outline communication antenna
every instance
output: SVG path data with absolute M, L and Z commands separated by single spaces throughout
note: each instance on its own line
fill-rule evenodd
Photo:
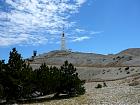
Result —
M 61 37 L 61 50 L 66 50 L 65 39 L 64 26 L 63 27 L 63 31 Z

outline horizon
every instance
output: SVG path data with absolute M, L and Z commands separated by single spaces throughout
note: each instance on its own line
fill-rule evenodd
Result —
M 75 51 L 67 49 L 65 51 L 77 52 L 84 53 L 91 53 L 96 54 L 107 55 L 111 55 L 109 54 L 113 55 L 117 54 L 123 51 L 130 49 L 140 49 L 140 48 L 128 48 L 126 49 L 125 49 L 115 53 L 111 53 L 105 54 L 93 52 L 77 51 Z M 33 50 L 31 54 L 27 57 L 25 57 L 23 56 L 23 52 L 19 51 L 16 47 L 17 52 L 20 54 L 22 55 L 20 56 L 24 59 L 27 59 L 32 57 L 33 55 L 33 51 L 37 51 L 37 50 Z M 63 51 L 59 49 L 54 49 L 56 50 L 52 50 L 45 52 L 39 53 L 37 52 L 37 56 L 41 55 L 42 54 L 48 53 L 54 51 Z M 8 62 L 9 56 L 10 51 L 12 51 L 12 50 L 14 47 L 10 50 L 9 49 L 9 52 L 7 54 L 6 59 L 2 59 L 2 57 L 0 60 L 5 60 L 6 64 Z
M 20 54 L 21 54 L 23 58 L 28 58 L 32 56 L 33 50 L 37 50 L 37 54 L 40 54 L 55 50 L 59 50 L 60 48 L 61 34 L 64 28 L 66 39 L 66 43 L 67 49 L 72 49 L 72 51 L 85 52 L 101 54 L 107 55 L 108 54 L 115 54 L 120 52 L 129 48 L 140 48 L 140 42 L 139 44 L 140 35 L 139 37 L 140 31 L 140 15 L 139 10 L 140 0 L 109 0 L 105 1 L 101 0 L 59 0 L 61 1 L 50 0 L 44 1 L 46 0 L 0 0 L 0 43 L 1 41 L 0 48 L 0 59 L 4 59 L 7 60 L 9 56 L 9 52 L 15 47 Z

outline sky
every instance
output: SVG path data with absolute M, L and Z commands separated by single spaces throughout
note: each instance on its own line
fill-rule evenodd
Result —
M 23 58 L 27 58 L 32 56 L 33 50 L 37 50 L 37 53 L 40 54 L 48 52 L 54 50 L 60 50 L 60 44 L 61 34 L 64 28 L 67 49 L 72 49 L 72 51 L 88 52 L 104 54 L 114 54 L 119 52 L 128 48 L 140 48 L 140 42 L 139 44 L 140 34 L 140 0 L 0 0 L 0 59 L 4 59 L 7 60 L 9 56 L 9 52 L 10 52 L 12 48 L 16 47 L 19 53 L 21 53 Z

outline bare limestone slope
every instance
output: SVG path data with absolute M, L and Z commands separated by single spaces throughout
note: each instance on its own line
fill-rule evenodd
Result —
M 37 64 L 43 63 L 47 63 L 49 65 L 62 65 L 65 60 L 67 60 L 72 63 L 76 66 L 82 67 L 80 66 L 85 66 L 89 67 L 90 66 L 94 67 L 101 66 L 119 66 L 126 66 L 128 63 L 131 66 L 136 66 L 135 61 L 137 62 L 137 66 L 139 66 L 140 64 L 140 48 L 132 48 L 123 51 L 117 54 L 111 55 L 106 55 L 91 53 L 74 52 L 68 51 L 63 51 L 57 50 L 42 54 L 39 55 L 33 58 L 35 59 L 30 63 L 39 63 Z
M 49 52 L 47 53 L 41 54 L 30 59 L 29 62 L 34 69 L 39 67 L 42 63 L 46 63 L 48 65 L 52 65 L 59 66 L 63 64 L 65 60 L 69 60 L 68 61 L 76 66 L 78 70 L 79 76 L 82 79 L 84 79 L 88 81 L 99 81 L 110 80 L 114 80 L 123 78 L 135 75 L 136 74 L 140 73 L 140 48 L 132 48 L 123 51 L 117 54 L 108 55 L 104 55 L 92 53 L 73 52 L 69 51 L 62 51 L 58 50 Z
M 58 66 L 62 65 L 65 60 L 67 60 L 75 65 L 80 78 L 85 80 L 87 81 L 85 85 L 86 91 L 87 92 L 83 95 L 78 97 L 76 97 L 69 99 L 55 100 L 38 103 L 30 104 L 33 105 L 140 105 L 140 48 L 132 48 L 123 51 L 117 54 L 111 55 L 105 55 L 90 53 L 73 52 L 67 51 L 52 51 L 48 53 L 42 54 L 30 59 L 28 61 L 34 69 L 40 67 L 41 63 L 45 63 L 49 65 L 53 65 Z M 105 87 L 98 89 L 94 88 L 99 84 L 104 85 L 104 83 L 106 83 L 106 87 Z

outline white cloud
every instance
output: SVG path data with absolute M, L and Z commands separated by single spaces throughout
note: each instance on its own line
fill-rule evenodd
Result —
M 78 5 L 79 3 L 80 5 L 86 2 L 86 0 L 76 0 Z
M 33 45 L 47 43 L 54 43 L 58 42 L 58 38 L 60 38 L 60 35 L 64 26 L 67 31 L 67 29 L 71 31 L 65 34 L 69 35 L 67 37 L 70 41 L 74 42 L 86 40 L 90 39 L 92 37 L 88 37 L 91 35 L 98 34 L 102 32 L 89 31 L 82 28 L 77 28 L 76 24 L 78 24 L 74 21 L 71 21 L 70 18 L 72 15 L 79 12 L 79 8 L 88 0 L 6 0 L 4 1 L 13 8 L 8 11 L 9 12 L 5 12 L 1 10 L 0 11 L 0 42 L 1 42 L 0 46 L 6 46 L 18 44 L 19 45 L 26 45 L 30 44 Z M 81 36 L 84 34 L 89 34 L 89 36 Z M 70 35 L 72 35 L 72 38 L 70 38 Z M 10 7 L 6 7 L 4 8 L 8 8 Z
M 74 30 L 78 33 L 85 32 L 85 30 L 84 29 L 80 29 L 78 28 Z
M 67 28 L 67 29 L 75 26 L 75 22 L 69 20 L 72 14 L 77 13 L 78 13 L 79 8 L 87 1 L 85 0 L 5 0 L 5 4 L 6 3 L 12 7 L 10 10 L 8 8 L 10 7 L 5 7 L 6 10 L 8 10 L 10 11 L 6 12 L 2 10 L 0 10 L 0 40 L 1 44 L 0 46 L 5 46 L 17 44 L 39 44 L 50 41 L 48 40 L 55 35 L 58 35 L 54 37 L 57 37 L 60 34 L 63 27 Z
M 16 44 L 21 45 L 21 42 L 23 45 L 23 43 L 35 45 L 38 44 L 46 43 L 48 41 L 45 37 L 45 40 L 44 37 L 39 37 L 41 36 L 36 37 L 38 36 L 34 37 L 32 35 L 30 36 L 27 34 L 21 34 L 18 36 L 6 36 L 8 37 L 3 36 L 3 38 L 1 35 L 0 40 L 1 43 L 0 46 L 7 46 Z
M 21 35 L 17 37 L 8 37 L 10 36 L 6 37 L 0 37 L 0 42 L 1 42 L 0 46 L 7 46 L 13 44 L 19 44 L 20 43 L 28 40 L 25 34 L 25 36 L 23 35 Z
M 91 31 L 90 33 L 91 35 L 100 34 L 104 32 L 102 31 Z
M 87 36 L 83 36 L 81 37 L 76 37 L 71 41 L 75 42 L 79 42 L 87 39 L 89 39 L 91 38 Z

